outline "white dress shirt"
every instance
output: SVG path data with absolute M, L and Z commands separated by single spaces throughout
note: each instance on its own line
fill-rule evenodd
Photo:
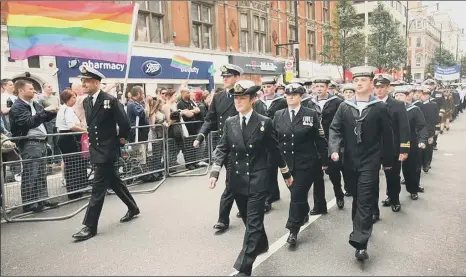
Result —
M 246 117 L 246 125 L 247 125 L 252 114 L 253 110 L 252 108 L 248 113 L 243 115 L 243 114 L 240 113 L 239 116 L 240 114 L 240 125 L 242 129 L 242 127 L 243 117 Z
M 292 115 L 292 111 L 293 111 L 295 112 L 294 117 L 295 115 L 295 118 L 298 113 L 300 109 L 300 106 L 296 107 L 298 108 L 292 109 L 289 108 L 290 121 L 293 121 Z
M 92 106 L 93 108 L 96 102 L 96 100 L 100 92 L 100 90 L 98 91 L 93 95 L 91 96 L 93 97 L 92 102 Z

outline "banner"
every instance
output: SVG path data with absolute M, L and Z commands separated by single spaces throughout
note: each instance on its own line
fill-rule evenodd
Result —
M 437 65 L 435 65 L 435 73 L 434 78 L 441 81 L 452 81 L 460 79 L 460 65 L 450 66 L 452 67 L 441 67 Z

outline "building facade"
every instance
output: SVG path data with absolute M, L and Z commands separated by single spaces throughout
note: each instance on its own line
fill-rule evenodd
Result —
M 195 0 L 193 1 L 136 1 L 140 6 L 134 38 L 128 83 L 143 85 L 147 91 L 152 91 L 161 86 L 178 86 L 186 82 L 190 85 L 209 89 L 222 84 L 219 67 L 224 63 L 237 62 L 246 69 L 245 78 L 259 82 L 261 76 L 270 75 L 282 75 L 284 71 L 284 64 L 293 57 L 292 47 L 282 47 L 277 50 L 275 45 L 295 41 L 295 27 L 294 6 L 292 1 L 229 1 Z M 321 61 L 319 54 L 322 50 L 323 38 L 322 25 L 331 23 L 336 3 L 332 1 L 298 1 L 300 70 L 301 75 L 318 74 L 325 72 L 339 72 L 338 67 L 330 65 L 318 67 Z M 78 65 L 84 63 L 103 67 L 109 77 L 105 82 L 112 83 L 124 83 L 124 71 L 120 71 L 125 65 L 71 58 L 39 57 L 31 57 L 35 61 L 39 60 L 37 74 L 53 75 L 55 70 L 55 85 L 61 90 L 75 80 L 73 76 Z M 3 50 L 3 45 L 8 45 L 7 36 L 2 34 L 2 61 L 7 61 L 4 69 L 2 65 L 2 75 L 12 75 L 13 65 L 18 65 L 15 70 L 24 72 L 29 69 L 31 73 L 37 73 L 25 65 L 28 61 L 9 61 L 7 50 Z M 194 61 L 190 72 L 182 72 L 178 69 L 169 66 L 166 59 L 170 59 L 176 54 Z M 161 72 L 144 72 L 144 65 L 160 68 Z M 133 1 L 116 1 L 120 3 L 128 3 Z M 334 73 L 334 78 L 339 78 L 338 73 Z

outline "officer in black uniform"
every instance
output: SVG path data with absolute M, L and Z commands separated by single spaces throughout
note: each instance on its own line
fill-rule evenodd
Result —
M 314 100 L 320 112 L 322 125 L 327 141 L 328 139 L 329 129 L 334 116 L 340 105 L 343 101 L 340 97 L 329 93 L 329 91 L 334 91 L 336 88 L 330 89 L 329 85 L 333 82 L 329 76 L 315 76 L 311 79 L 314 85 L 314 88 L 317 94 L 317 99 Z M 343 170 L 341 161 L 333 162 L 332 160 L 328 164 L 328 168 L 326 172 L 329 176 L 329 178 L 333 185 L 334 192 L 336 199 L 337 205 L 341 210 L 344 206 L 344 194 L 342 190 L 341 177 L 340 171 Z M 326 213 L 325 186 L 322 187 L 314 186 L 314 207 L 310 214 L 312 215 Z M 319 193 L 319 189 L 324 192 Z
M 221 137 L 223 133 L 225 122 L 228 118 L 238 114 L 234 106 L 234 100 L 232 95 L 227 90 L 231 89 L 240 78 L 244 71 L 241 67 L 231 64 L 226 64 L 220 68 L 222 77 L 223 77 L 225 90 L 223 90 L 218 93 L 214 94 L 212 101 L 199 133 L 196 139 L 193 143 L 193 148 L 198 148 L 200 144 L 204 141 L 207 136 L 211 131 L 218 130 L 219 136 Z M 225 231 L 229 226 L 230 219 L 229 217 L 234 200 L 229 185 L 229 175 L 227 172 L 225 184 L 226 183 L 225 189 L 221 197 L 220 204 L 218 221 L 213 228 L 219 231 Z M 254 106 L 260 108 L 261 104 L 260 101 L 255 101 Z M 229 170 L 228 165 L 225 169 Z M 239 212 L 236 216 L 240 217 Z
M 423 113 L 419 107 L 411 104 L 414 92 L 403 86 L 395 88 L 395 96 L 396 100 L 404 102 L 406 104 L 406 108 L 410 125 L 410 150 L 407 159 L 403 162 L 402 167 L 403 175 L 405 179 L 406 190 L 410 193 L 411 200 L 417 200 L 420 185 L 421 165 L 421 153 L 422 149 L 425 149 L 427 142 L 427 125 Z
M 404 103 L 396 100 L 389 94 L 389 87 L 392 80 L 391 76 L 387 74 L 377 74 L 374 79 L 375 93 L 379 100 L 386 103 L 390 114 L 393 131 L 393 137 L 395 150 L 391 155 L 390 159 L 396 158 L 392 169 L 384 171 L 385 173 L 387 188 L 386 193 L 388 197 L 382 202 L 384 206 L 391 206 L 392 211 L 397 212 L 401 211 L 401 205 L 399 200 L 399 196 L 401 189 L 401 180 L 400 176 L 401 168 L 401 164 L 408 156 L 410 145 L 410 129 L 406 109 Z M 380 217 L 380 213 L 378 205 L 379 186 L 376 187 L 376 200 L 374 203 L 374 222 L 378 221 Z
M 291 197 L 288 221 L 287 220 L 286 227 L 290 232 L 287 242 L 291 245 L 295 245 L 297 241 L 297 236 L 301 226 L 309 220 L 309 214 L 310 209 L 308 201 L 308 193 L 315 178 L 319 178 L 322 167 L 326 168 L 328 160 L 328 147 L 320 121 L 316 111 L 301 106 L 301 97 L 306 91 L 304 87 L 298 84 L 291 84 L 286 87 L 285 92 L 288 108 L 276 112 L 273 122 L 278 134 L 280 149 L 286 160 L 294 179 L 293 185 L 289 187 L 291 193 Z
M 94 184 L 85 217 L 83 222 L 84 228 L 72 237 L 77 240 L 86 240 L 96 235 L 97 231 L 98 223 L 107 190 L 110 187 L 114 192 L 128 207 L 128 211 L 125 216 L 120 219 L 120 222 L 128 222 L 140 213 L 139 209 L 130 193 L 120 178 L 114 164 L 118 159 L 120 155 L 120 147 L 126 143 L 130 130 L 130 123 L 123 106 L 116 98 L 100 90 L 100 83 L 104 75 L 91 67 L 82 65 L 80 68 L 82 85 L 84 92 L 90 95 L 83 102 L 88 129 L 90 161 L 94 166 Z M 118 124 L 118 132 L 116 127 Z
M 276 112 L 287 107 L 286 101 L 284 97 L 277 94 L 276 91 L 277 77 L 264 77 L 261 79 L 262 83 L 262 89 L 264 92 L 264 97 L 262 101 L 266 108 L 266 116 L 273 119 Z M 270 211 L 272 207 L 272 203 L 280 199 L 280 192 L 277 179 L 278 171 L 276 162 L 270 154 L 268 160 L 270 168 L 269 175 L 270 173 L 270 192 L 267 198 L 265 206 L 265 210 L 266 212 Z
M 430 89 L 424 85 L 423 89 L 422 94 L 419 101 L 415 101 L 414 104 L 420 108 L 423 113 L 426 120 L 428 137 L 426 148 L 422 152 L 421 156 L 421 160 L 423 171 L 427 173 L 429 171 L 432 160 L 434 147 L 435 137 L 440 131 L 440 109 L 438 105 L 430 95 Z M 424 190 L 421 186 L 420 192 L 424 192 Z
M 437 143 L 438 135 L 439 133 L 443 133 L 444 123 L 443 125 L 445 114 L 445 104 L 446 106 L 445 100 L 443 96 L 443 93 L 438 89 L 439 87 L 434 79 L 428 79 L 424 81 L 423 85 L 428 87 L 430 91 L 431 101 L 437 104 L 438 108 L 439 108 L 440 126 L 440 132 L 435 134 L 433 140 L 433 150 L 437 150 Z
M 222 165 L 226 164 L 227 159 L 231 159 L 228 165 L 232 169 L 226 172 L 230 175 L 229 184 L 246 228 L 242 249 L 234 266 L 239 271 L 238 276 L 251 276 L 253 264 L 258 255 L 268 250 L 268 241 L 264 226 L 264 207 L 269 188 L 269 170 L 267 161 L 268 155 L 272 155 L 279 167 L 287 185 L 291 186 L 293 179 L 278 146 L 277 136 L 271 119 L 261 115 L 253 110 L 252 105 L 257 92 L 261 87 L 248 80 L 243 80 L 236 83 L 234 88 L 231 92 L 234 96 L 235 107 L 240 114 L 226 120 L 223 135 L 214 153 L 214 163 L 210 176 L 209 184 L 211 189 L 215 187 Z
M 353 230 L 348 241 L 356 250 L 355 256 L 359 260 L 368 260 L 367 247 L 368 241 L 372 231 L 372 207 L 375 197 L 375 188 L 378 184 L 380 165 L 382 161 L 385 169 L 391 168 L 393 164 L 393 152 L 395 151 L 393 143 L 392 127 L 390 123 L 390 117 L 387 106 L 381 101 L 372 96 L 373 78 L 373 72 L 376 68 L 365 66 L 350 69 L 353 75 L 353 82 L 356 86 L 356 93 L 354 98 L 343 102 L 338 109 L 329 130 L 329 153 L 333 161 L 340 161 L 339 153 L 343 142 L 345 147 L 343 163 L 349 182 L 348 186 L 353 197 L 352 217 L 353 221 Z

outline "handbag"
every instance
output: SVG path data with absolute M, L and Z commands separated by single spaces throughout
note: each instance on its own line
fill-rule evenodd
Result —
M 89 137 L 87 133 L 85 133 L 81 135 L 81 154 L 82 158 L 87 159 L 89 159 L 90 155 L 89 150 Z

